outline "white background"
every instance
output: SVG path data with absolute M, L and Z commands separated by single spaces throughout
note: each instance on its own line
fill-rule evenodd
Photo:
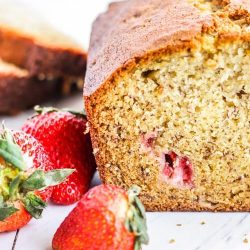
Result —
M 250 218 L 249 213 L 155 213 L 147 213 L 150 238 L 150 245 L 142 248 L 146 250 L 220 250 L 245 250 L 250 249 L 250 244 L 243 243 L 244 238 L 250 240 Z M 87 49 L 91 28 L 91 24 L 97 14 L 104 10 L 107 6 L 108 0 L 43 0 L 20 0 L 37 9 L 44 17 L 61 30 L 71 35 L 77 40 Z M 74 206 L 64 207 L 50 205 L 46 210 L 42 219 L 38 221 L 32 220 L 30 224 L 19 231 L 15 248 L 17 250 L 47 250 L 51 249 L 51 240 L 55 231 L 63 219 Z M 78 109 L 82 108 L 81 93 L 62 102 L 52 102 L 52 104 L 61 107 L 68 107 Z M 5 117 L 0 117 L 0 121 L 4 119 L 9 127 L 15 128 L 19 128 L 24 120 L 31 114 L 31 110 L 16 117 L 9 118 Z M 16 232 L 11 233 L 0 234 L 0 250 L 11 250 Z M 181 223 L 181 227 L 176 225 Z M 174 239 L 174 243 L 169 242 Z

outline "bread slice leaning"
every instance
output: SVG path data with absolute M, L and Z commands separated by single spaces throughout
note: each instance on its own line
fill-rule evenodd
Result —
M 250 0 L 211 1 L 195 0 L 128 0 L 122 2 L 111 4 L 108 11 L 98 17 L 93 26 L 84 91 L 85 100 L 94 150 L 100 175 L 103 182 L 118 185 L 127 188 L 135 184 L 142 188 L 141 198 L 148 210 L 157 211 L 173 210 L 182 211 L 250 211 L 250 56 Z
M 39 80 L 38 78 L 31 76 L 27 70 L 24 70 L 13 65 L 0 60 L 0 114 L 15 114 L 21 110 L 27 108 L 31 107 L 36 104 L 40 103 L 47 100 L 53 96 L 60 95 L 62 84 L 61 79 L 53 79 L 49 80 L 47 79 Z
M 56 76 L 67 75 L 78 77 L 82 77 L 85 71 L 86 59 L 86 54 L 82 47 L 72 39 L 58 31 L 40 17 L 39 14 L 21 4 L 14 1 L 4 0 L 0 0 L 0 55 L 2 59 L 6 61 L 28 70 L 31 75 L 43 74 Z

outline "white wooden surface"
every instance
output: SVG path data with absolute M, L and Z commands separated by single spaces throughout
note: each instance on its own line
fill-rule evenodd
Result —
M 150 243 L 144 250 L 184 250 L 250 250 L 250 213 L 153 213 L 147 213 Z M 73 36 L 87 48 L 92 21 L 99 12 L 105 9 L 109 0 L 52 0 L 35 1 L 33 0 L 19 0 L 37 8 L 44 16 L 60 29 Z M 65 217 L 74 206 L 62 207 L 64 206 L 55 206 L 50 204 L 44 213 L 42 219 L 38 221 L 32 220 L 30 224 L 24 228 L 20 230 L 16 241 L 15 250 L 50 250 L 52 237 L 57 228 Z M 80 94 L 60 102 L 52 102 L 53 105 L 60 107 L 68 107 L 77 109 L 81 109 L 82 102 Z M 24 120 L 33 112 L 29 111 L 16 117 L 0 117 L 0 121 L 4 119 L 7 125 L 13 128 L 19 129 Z M 0 250 L 11 250 L 15 236 L 15 232 L 0 235 Z M 244 239 L 248 239 L 249 243 L 243 243 Z M 98 177 L 96 177 L 94 185 L 98 182 Z M 176 225 L 181 223 L 181 227 Z

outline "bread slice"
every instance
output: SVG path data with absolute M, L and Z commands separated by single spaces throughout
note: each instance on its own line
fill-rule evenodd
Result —
M 94 24 L 90 46 L 84 93 L 91 134 L 99 172 L 103 182 L 114 184 L 127 188 L 135 184 L 142 188 L 141 198 L 148 210 L 157 211 L 173 210 L 182 211 L 250 211 L 250 51 L 250 0 L 209 1 L 205 0 L 129 0 L 122 2 L 111 4 L 107 12 L 99 16 Z
M 5 60 L 29 71 L 31 75 L 37 75 L 41 73 L 55 76 L 68 75 L 78 77 L 83 77 L 86 64 L 86 54 L 80 45 L 79 45 L 72 39 L 58 31 L 40 17 L 39 14 L 16 2 L 5 0 L 0 0 L 0 57 Z
M 47 100 L 53 96 L 57 95 L 58 96 L 60 95 L 63 83 L 62 79 L 39 79 L 35 77 L 29 75 L 28 71 L 17 67 L 13 65 L 0 60 L 0 114 L 15 114 L 21 110 L 30 107 Z

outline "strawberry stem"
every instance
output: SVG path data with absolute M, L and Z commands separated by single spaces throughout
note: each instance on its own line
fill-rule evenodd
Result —
M 10 130 L 5 128 L 3 124 L 3 129 L 0 133 L 0 157 L 2 157 L 5 161 L 9 163 L 15 167 L 21 170 L 25 170 L 26 169 L 26 165 L 23 158 L 21 148 L 19 147 L 15 141 L 13 136 Z
M 25 208 L 33 218 L 37 219 L 41 218 L 42 213 L 44 209 L 47 205 L 43 200 L 32 192 L 28 192 L 30 193 L 27 193 L 23 200 L 25 207 Z
M 137 186 L 133 186 L 129 189 L 128 194 L 129 202 L 129 206 L 127 214 L 127 218 L 125 224 L 126 228 L 135 235 L 135 239 L 134 250 L 140 250 L 142 244 L 148 244 L 149 240 L 148 234 L 147 233 L 146 216 L 145 209 L 138 197 L 138 196 L 140 192 L 140 188 Z
M 3 221 L 10 216 L 18 211 L 18 209 L 11 205 L 11 206 L 4 205 L 0 207 L 0 221 Z
M 57 169 L 45 172 L 43 170 L 37 169 L 23 182 L 22 187 L 25 190 L 33 191 L 53 186 L 58 185 L 61 183 L 70 175 L 76 170 L 72 169 Z
M 62 182 L 70 175 L 74 172 L 74 169 L 57 169 L 46 172 L 40 169 L 37 169 L 29 175 L 26 171 L 26 163 L 23 158 L 23 153 L 21 147 L 17 144 L 11 131 L 3 126 L 3 130 L 0 131 L 0 221 L 4 220 L 19 210 L 15 206 L 15 201 L 22 201 L 24 204 L 27 211 L 35 218 L 40 218 L 42 211 L 46 205 L 46 204 L 41 198 L 31 191 L 34 191 L 43 189 L 60 184 Z
M 52 107 L 42 107 L 38 105 L 34 107 L 34 111 L 35 110 L 37 114 L 42 114 L 42 115 L 47 113 L 56 112 L 68 112 L 76 116 L 83 117 L 81 118 L 86 118 L 86 113 L 84 109 L 81 112 L 68 109 L 60 109 Z
M 31 191 L 35 191 L 43 189 L 49 187 L 57 185 L 64 181 L 68 176 L 74 172 L 74 169 L 58 169 L 45 172 L 40 169 L 35 170 L 32 174 L 27 177 L 23 171 L 13 170 L 13 167 L 9 166 L 2 168 L 4 166 L 0 166 L 0 183 L 2 183 L 2 186 L 0 186 L 0 221 L 4 220 L 19 210 L 14 207 L 13 202 L 17 200 L 21 200 L 24 204 L 26 209 L 30 214 L 33 217 L 37 219 L 40 218 L 43 210 L 46 206 L 46 204 L 41 198 Z

